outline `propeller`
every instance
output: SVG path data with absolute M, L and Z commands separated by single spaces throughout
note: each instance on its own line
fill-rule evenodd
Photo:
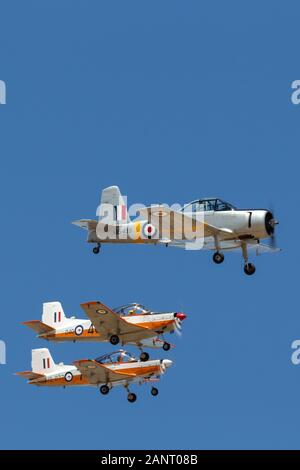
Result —
M 174 330 L 177 335 L 177 336 L 181 337 L 182 335 L 182 322 L 179 318 L 175 318 L 174 326 L 175 326 Z
M 277 249 L 277 240 L 275 227 L 276 229 L 276 225 L 280 224 L 279 223 L 278 218 L 277 220 L 274 214 L 276 214 L 275 213 L 273 205 L 271 205 L 271 207 L 270 214 L 267 220 L 267 224 L 269 225 L 271 234 L 270 235 L 270 242 L 269 244 L 272 249 Z
M 160 371 L 162 376 L 166 371 L 166 369 L 172 366 L 173 365 L 173 361 L 172 361 L 168 359 L 164 359 L 160 360 Z
M 175 333 L 179 336 L 181 336 L 182 332 L 182 322 L 186 317 L 186 315 L 185 314 L 181 312 L 178 312 L 174 314 L 174 329 Z
M 166 370 L 166 367 L 164 363 L 162 362 L 164 361 L 161 361 L 160 366 L 160 370 L 161 374 L 164 374 Z

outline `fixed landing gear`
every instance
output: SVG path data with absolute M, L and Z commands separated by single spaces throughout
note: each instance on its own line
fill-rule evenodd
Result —
M 94 254 L 99 254 L 101 246 L 102 245 L 98 244 L 92 249 L 94 250 L 92 250 Z
M 159 392 L 157 388 L 156 387 L 152 387 L 151 390 L 151 395 L 153 396 L 157 396 Z
M 148 352 L 142 351 L 140 355 L 140 360 L 143 362 L 145 362 L 149 360 L 150 357 Z
M 252 275 L 255 273 L 256 269 L 254 264 L 248 262 L 248 253 L 247 244 L 248 243 L 244 242 L 242 244 L 242 252 L 244 260 L 244 271 L 246 275 Z
M 131 392 L 129 392 L 127 396 L 127 400 L 131 403 L 135 402 L 137 398 L 136 394 Z
M 255 273 L 256 269 L 254 264 L 250 263 L 245 263 L 244 268 L 244 270 L 245 274 L 249 275 L 253 275 Z
M 116 335 L 112 335 L 110 338 L 110 342 L 112 345 L 116 345 L 118 344 L 120 340 L 118 336 Z
M 135 402 L 137 398 L 136 394 L 132 392 L 130 392 L 129 388 L 128 383 L 124 385 L 125 388 L 127 392 L 127 400 L 131 403 Z
M 215 252 L 213 256 L 213 260 L 216 264 L 220 264 L 223 263 L 224 259 L 224 255 L 220 252 L 219 251 Z
M 163 346 L 163 350 L 166 351 L 170 350 L 171 346 L 168 342 L 164 342 Z
M 104 395 L 107 395 L 109 393 L 110 389 L 108 386 L 109 385 L 102 385 L 100 388 L 100 393 Z

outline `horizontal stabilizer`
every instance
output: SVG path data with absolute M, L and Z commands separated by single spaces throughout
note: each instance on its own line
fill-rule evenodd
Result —
M 96 220 L 88 219 L 83 219 L 79 220 L 76 220 L 71 223 L 79 227 L 90 231 L 91 230 L 95 230 L 98 222 Z
M 39 335 L 46 334 L 44 333 L 49 333 L 55 331 L 55 329 L 38 320 L 35 320 L 31 321 L 23 322 L 22 324 L 27 326 L 33 330 Z
M 18 372 L 14 375 L 17 375 L 25 378 L 26 379 L 31 380 L 43 378 L 45 376 L 42 374 L 37 373 L 30 371 L 26 371 L 22 372 Z

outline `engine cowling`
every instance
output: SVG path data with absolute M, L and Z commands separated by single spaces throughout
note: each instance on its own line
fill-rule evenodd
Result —
M 255 236 L 255 238 L 262 239 L 270 237 L 274 234 L 274 218 L 273 214 L 269 211 L 265 210 L 253 210 L 255 211 L 249 211 L 248 226 L 251 234 Z

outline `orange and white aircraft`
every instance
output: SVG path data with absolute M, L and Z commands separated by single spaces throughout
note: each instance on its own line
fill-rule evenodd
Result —
M 159 380 L 160 376 L 172 365 L 172 361 L 167 359 L 157 360 L 151 360 L 146 363 L 137 359 L 128 352 L 121 350 L 99 357 L 94 360 L 85 359 L 76 361 L 71 365 L 64 365 L 63 363 L 55 364 L 48 349 L 44 348 L 32 350 L 32 371 L 28 371 L 20 372 L 16 374 L 27 379 L 29 384 L 40 386 L 60 386 L 64 387 L 69 386 L 100 386 L 100 392 L 104 395 L 108 394 L 111 389 L 118 385 L 124 386 L 128 393 L 127 398 L 129 402 L 135 402 L 137 397 L 135 393 L 130 392 L 129 385 L 135 383 L 139 384 L 155 382 Z M 152 385 L 151 394 L 154 396 L 158 395 L 158 389 Z
M 75 317 L 67 318 L 64 313 L 62 306 L 60 302 L 48 302 L 43 304 L 42 321 L 35 320 L 22 323 L 37 332 L 39 338 L 58 342 L 69 341 L 100 341 L 98 342 L 110 341 L 111 344 L 116 345 L 120 342 L 122 345 L 129 344 L 137 346 L 142 352 L 140 358 L 143 362 L 149 360 L 149 354 L 142 349 L 147 348 L 163 348 L 166 352 L 173 346 L 162 338 L 165 333 L 181 332 L 182 322 L 187 316 L 181 312 L 153 312 L 141 305 L 136 303 L 127 305 L 112 309 L 100 302 L 92 302 L 82 303 L 81 306 L 89 319 L 76 319 Z

